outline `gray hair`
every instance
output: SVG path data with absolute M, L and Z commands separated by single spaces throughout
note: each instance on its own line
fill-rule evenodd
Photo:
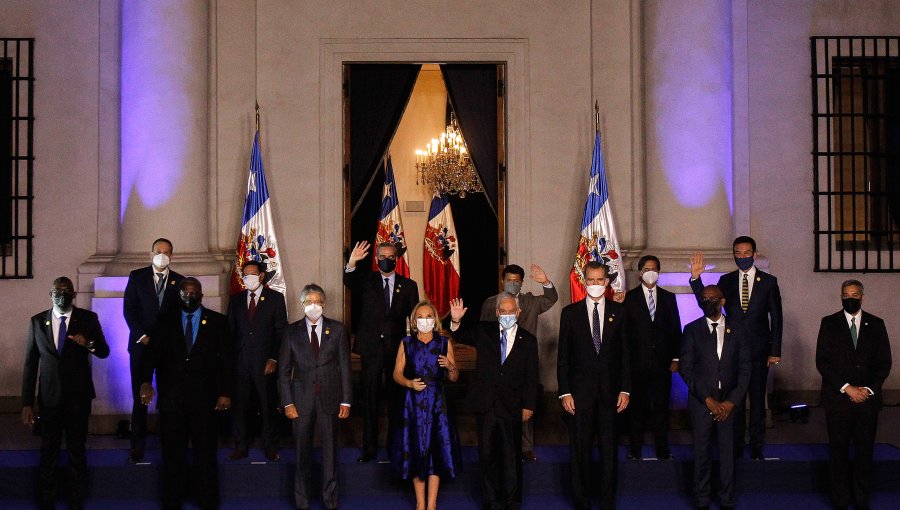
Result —
M 300 296 L 300 301 L 301 303 L 305 302 L 307 298 L 310 293 L 319 293 L 322 297 L 323 301 L 327 300 L 326 299 L 326 295 L 324 289 L 320 286 L 314 283 L 311 283 L 304 286 L 301 291 Z
M 864 294 L 864 288 L 863 284 L 859 280 L 853 279 L 848 279 L 842 283 L 841 288 L 842 293 L 847 287 L 853 286 L 857 286 L 859 289 L 861 295 Z
M 496 302 L 496 312 L 499 312 L 501 302 L 506 299 L 510 299 L 514 300 L 517 309 L 520 308 L 519 304 L 519 300 L 517 296 L 509 292 L 504 291 L 497 295 Z

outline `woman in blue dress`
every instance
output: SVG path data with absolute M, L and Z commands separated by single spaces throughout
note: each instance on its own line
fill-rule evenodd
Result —
M 458 437 L 449 417 L 444 389 L 444 380 L 457 381 L 459 372 L 456 366 L 452 346 L 448 338 L 441 334 L 437 311 L 429 301 L 423 300 L 416 305 L 411 316 L 413 335 L 405 337 L 399 346 L 393 376 L 394 381 L 407 389 L 404 399 L 402 426 L 398 427 L 393 445 L 392 462 L 403 479 L 412 479 L 415 492 L 417 510 L 435 510 L 441 476 L 453 478 L 460 467 Z M 427 484 L 427 507 L 426 502 L 426 480 Z

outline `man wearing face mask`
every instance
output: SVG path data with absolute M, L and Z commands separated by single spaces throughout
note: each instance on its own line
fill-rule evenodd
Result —
M 152 385 L 153 375 L 155 370 L 159 393 L 160 431 L 163 460 L 163 487 L 162 502 L 164 508 L 181 508 L 186 495 L 193 493 L 201 509 L 214 509 L 219 507 L 218 475 L 216 462 L 217 430 L 215 412 L 230 409 L 234 368 L 233 348 L 225 316 L 202 306 L 202 287 L 197 279 L 188 276 L 179 283 L 180 308 L 162 314 L 150 334 L 153 339 L 148 346 L 142 373 L 141 400 L 144 405 L 149 405 L 155 395 Z M 190 441 L 192 456 L 192 474 L 188 476 L 187 452 Z M 188 479 L 193 483 L 191 489 L 186 488 Z
M 282 294 L 263 285 L 266 276 L 264 263 L 250 259 L 242 265 L 242 279 L 245 290 L 231 297 L 227 313 L 229 330 L 235 343 L 237 365 L 233 411 L 235 448 L 228 458 L 233 461 L 248 457 L 249 441 L 247 423 L 252 395 L 256 396 L 262 417 L 262 432 L 266 458 L 274 462 L 280 459 L 276 426 L 276 415 L 277 400 L 274 390 L 278 355 L 283 334 L 287 321 L 285 301 Z
M 558 292 L 541 267 L 535 264 L 531 264 L 531 279 L 541 285 L 543 289 L 543 295 L 535 295 L 530 292 L 520 293 L 526 273 L 523 268 L 514 264 L 506 266 L 502 272 L 503 285 L 504 291 L 516 296 L 519 300 L 520 312 L 517 323 L 521 327 L 536 336 L 538 324 L 538 316 L 551 308 L 558 299 Z M 522 449 L 523 460 L 532 461 L 538 460 L 534 454 L 533 421 L 528 421 L 523 426 Z M 496 302 L 498 294 L 485 300 L 482 306 L 480 321 L 496 321 Z
M 461 320 L 467 309 L 460 298 L 451 300 L 451 330 L 456 341 L 476 348 L 478 354 L 475 369 L 468 393 L 469 406 L 477 417 L 478 450 L 485 508 L 514 510 L 520 507 L 522 499 L 522 466 L 518 456 L 521 451 L 522 424 L 532 418 L 537 398 L 538 370 L 538 356 L 537 341 L 533 334 L 518 326 L 518 319 L 521 313 L 517 298 L 512 293 L 504 292 L 496 297 L 495 321 L 481 321 L 474 327 L 461 326 Z
M 338 420 L 349 418 L 352 399 L 352 387 L 349 339 L 342 323 L 323 316 L 323 308 L 326 300 L 325 291 L 317 284 L 308 284 L 301 290 L 300 299 L 304 307 L 305 319 L 290 324 L 285 330 L 280 349 L 278 368 L 278 381 L 281 401 L 286 417 L 293 421 L 297 463 L 294 488 L 296 509 L 308 509 L 310 505 L 311 468 L 314 430 L 318 429 L 322 446 L 322 494 L 326 509 L 338 508 L 338 479 L 337 446 Z
M 38 389 L 38 409 L 41 421 L 41 448 L 37 487 L 40 509 L 55 508 L 57 466 L 62 436 L 65 434 L 71 472 L 68 497 L 70 508 L 83 508 L 87 474 L 85 448 L 91 402 L 96 397 L 92 380 L 90 356 L 104 359 L 110 352 L 96 314 L 74 306 L 75 290 L 70 278 L 61 277 L 54 280 L 50 293 L 52 308 L 31 317 L 23 373 L 22 396 L 22 422 L 31 428 L 35 422 L 35 390 Z
M 169 268 L 173 250 L 172 242 L 164 238 L 160 238 L 151 243 L 151 265 L 134 270 L 130 273 L 124 294 L 123 311 L 125 319 L 130 331 L 127 350 L 129 354 L 133 402 L 130 439 L 131 447 L 128 463 L 142 462 L 144 456 L 147 415 L 147 408 L 140 401 L 141 370 L 152 330 L 159 314 L 178 308 L 178 286 L 184 277 Z
M 859 280 L 846 280 L 841 287 L 842 310 L 822 318 L 818 334 L 816 356 L 816 366 L 822 377 L 821 394 L 822 406 L 825 410 L 829 444 L 831 496 L 835 508 L 846 509 L 852 500 L 855 509 L 868 509 L 871 486 L 872 459 L 879 411 L 882 406 L 882 386 L 891 369 L 892 357 L 890 342 L 883 320 L 862 310 L 864 287 Z M 855 453 L 854 461 L 850 460 L 851 442 Z
M 626 322 L 626 342 L 630 345 L 632 389 L 629 409 L 630 441 L 629 459 L 640 460 L 642 456 L 643 435 L 648 418 L 651 422 L 655 440 L 656 457 L 661 460 L 672 459 L 667 438 L 669 423 L 669 399 L 671 390 L 672 374 L 678 370 L 678 358 L 681 346 L 681 333 L 680 318 L 675 295 L 657 285 L 661 265 L 658 258 L 652 255 L 645 255 L 637 262 L 641 278 L 641 284 L 627 292 L 624 302 Z
M 377 246 L 375 254 L 379 271 L 366 271 L 358 268 L 357 263 L 366 257 L 370 249 L 370 244 L 364 240 L 354 246 L 344 270 L 344 285 L 353 292 L 353 327 L 355 338 L 352 351 L 360 355 L 362 368 L 363 451 L 357 462 L 364 463 L 376 458 L 378 449 L 378 402 L 382 398 L 387 401 L 388 413 L 388 443 L 393 434 L 401 407 L 399 387 L 393 383 L 392 377 L 396 353 L 401 340 L 406 334 L 407 320 L 419 298 L 417 283 L 395 272 L 398 254 L 397 247 L 390 243 L 382 243 Z
M 557 375 L 560 401 L 567 414 L 570 434 L 571 478 L 573 498 L 578 509 L 591 509 L 591 495 L 597 484 L 591 473 L 594 434 L 599 436 L 601 470 L 600 485 L 600 508 L 615 509 L 615 499 L 617 471 L 617 451 L 615 426 L 616 414 L 624 411 L 629 406 L 631 386 L 629 352 L 630 346 L 625 340 L 625 312 L 622 304 L 604 298 L 609 279 L 609 267 L 596 261 L 590 261 L 585 265 L 584 274 L 587 295 L 585 299 L 563 307 L 560 322 Z
M 783 323 L 780 291 L 775 277 L 753 266 L 757 255 L 755 240 L 748 236 L 738 236 L 733 243 L 733 254 L 738 270 L 722 275 L 717 283 L 726 300 L 724 312 L 735 328 L 743 329 L 745 337 L 751 346 L 752 370 L 747 394 L 750 405 L 749 434 L 751 458 L 755 460 L 764 460 L 763 448 L 765 440 L 766 414 L 766 396 L 768 369 L 780 363 Z M 691 268 L 690 285 L 699 303 L 702 299 L 702 290 L 704 286 L 701 275 L 705 270 L 702 253 L 697 252 L 690 258 Z M 736 401 L 735 418 L 735 439 L 736 457 L 741 457 L 744 443 L 746 423 L 745 417 L 745 403 Z
M 719 287 L 711 284 L 702 290 L 701 306 L 704 316 L 685 326 L 680 362 L 680 373 L 689 391 L 689 412 L 691 417 L 694 445 L 694 490 L 696 509 L 708 509 L 711 492 L 710 482 L 712 461 L 711 454 L 714 438 L 717 443 L 720 456 L 719 500 L 722 509 L 734 509 L 735 503 L 734 467 L 734 430 L 737 404 L 743 401 L 750 380 L 751 366 L 750 346 L 742 330 L 734 327 L 734 320 L 722 315 L 722 307 L 728 303 Z

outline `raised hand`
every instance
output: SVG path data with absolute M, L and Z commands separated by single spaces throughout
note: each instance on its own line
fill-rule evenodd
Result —
M 459 323 L 461 319 L 467 311 L 467 307 L 464 307 L 463 300 L 460 298 L 450 299 L 450 308 L 451 320 L 456 323 Z
M 533 264 L 531 266 L 531 278 L 536 282 L 544 286 L 549 280 L 544 271 L 539 265 Z
M 355 244 L 353 249 L 348 260 L 348 267 L 355 267 L 357 262 L 365 258 L 371 249 L 371 245 L 367 241 L 363 240 Z
M 693 279 L 697 279 L 704 271 L 704 258 L 702 252 L 694 252 L 690 258 L 690 265 L 691 275 Z

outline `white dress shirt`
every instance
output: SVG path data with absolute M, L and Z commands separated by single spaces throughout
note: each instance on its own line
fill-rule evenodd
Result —
M 164 282 L 168 279 L 169 271 L 168 266 L 164 271 L 159 271 L 154 267 L 152 267 L 153 272 L 153 276 L 155 288 L 158 288 L 160 278 L 159 273 L 162 273 L 162 279 Z
M 852 319 L 855 319 L 855 323 L 857 331 L 857 339 L 859 338 L 862 324 L 861 321 L 862 313 L 861 309 L 854 315 L 850 314 L 845 311 L 843 312 L 847 323 L 848 331 L 850 327 Z M 851 384 L 845 383 L 840 389 L 840 393 L 845 393 L 846 388 Z M 874 391 L 868 387 L 862 387 L 867 390 L 870 396 L 874 395 Z
M 585 299 L 588 315 L 589 325 L 589 329 L 593 334 L 593 318 L 594 304 L 599 302 L 598 310 L 600 321 L 600 334 L 602 339 L 604 324 L 603 320 L 605 311 L 605 297 L 601 297 L 599 301 L 595 301 L 589 296 Z

